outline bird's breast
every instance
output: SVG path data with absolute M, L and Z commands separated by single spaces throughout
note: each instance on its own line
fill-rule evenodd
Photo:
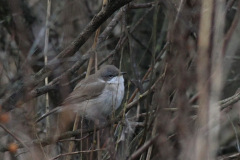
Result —
M 82 102 L 77 109 L 81 108 L 81 114 L 91 119 L 105 117 L 109 115 L 114 111 L 120 106 L 124 96 L 124 80 L 122 76 L 119 76 L 118 75 L 117 84 L 115 80 L 114 83 L 107 83 L 106 81 L 105 87 L 102 92 L 99 96 L 93 99 L 91 99 L 87 101 Z
M 107 83 L 105 89 L 103 91 L 102 96 L 104 96 L 105 102 L 103 106 L 101 108 L 102 112 L 106 115 L 110 115 L 114 109 L 115 111 L 120 106 L 124 96 L 124 80 L 122 76 L 119 76 L 118 79 L 118 83 Z

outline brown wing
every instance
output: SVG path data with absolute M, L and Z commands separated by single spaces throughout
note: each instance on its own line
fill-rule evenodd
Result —
M 97 82 L 99 83 L 83 80 L 85 81 L 80 82 L 75 88 L 71 94 L 65 99 L 62 105 L 71 104 L 79 103 L 85 100 L 88 100 L 96 97 L 100 95 L 102 92 L 105 86 L 105 83 L 103 82 Z

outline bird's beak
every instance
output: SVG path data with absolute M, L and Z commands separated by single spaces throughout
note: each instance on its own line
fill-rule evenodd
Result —
M 121 75 L 127 74 L 127 72 L 120 72 L 120 76 Z

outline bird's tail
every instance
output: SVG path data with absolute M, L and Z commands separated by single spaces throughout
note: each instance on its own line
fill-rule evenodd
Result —
M 34 123 L 36 123 L 40 121 L 51 114 L 55 113 L 56 112 L 60 111 L 61 107 L 57 107 L 52 110 L 46 113 L 36 120 Z

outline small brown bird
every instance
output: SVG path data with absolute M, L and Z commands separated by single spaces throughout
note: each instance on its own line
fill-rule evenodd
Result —
M 60 112 L 60 121 L 63 119 L 68 122 L 66 125 L 71 121 L 73 121 L 74 117 L 74 113 L 84 116 L 88 119 L 95 121 L 99 119 L 104 119 L 108 116 L 121 105 L 122 100 L 124 96 L 124 83 L 123 74 L 126 72 L 120 72 L 119 69 L 112 65 L 106 65 L 99 70 L 95 73 L 86 78 L 77 84 L 73 91 L 64 101 L 60 106 L 45 114 L 36 121 L 37 122 L 41 120 L 47 116 L 55 112 Z

